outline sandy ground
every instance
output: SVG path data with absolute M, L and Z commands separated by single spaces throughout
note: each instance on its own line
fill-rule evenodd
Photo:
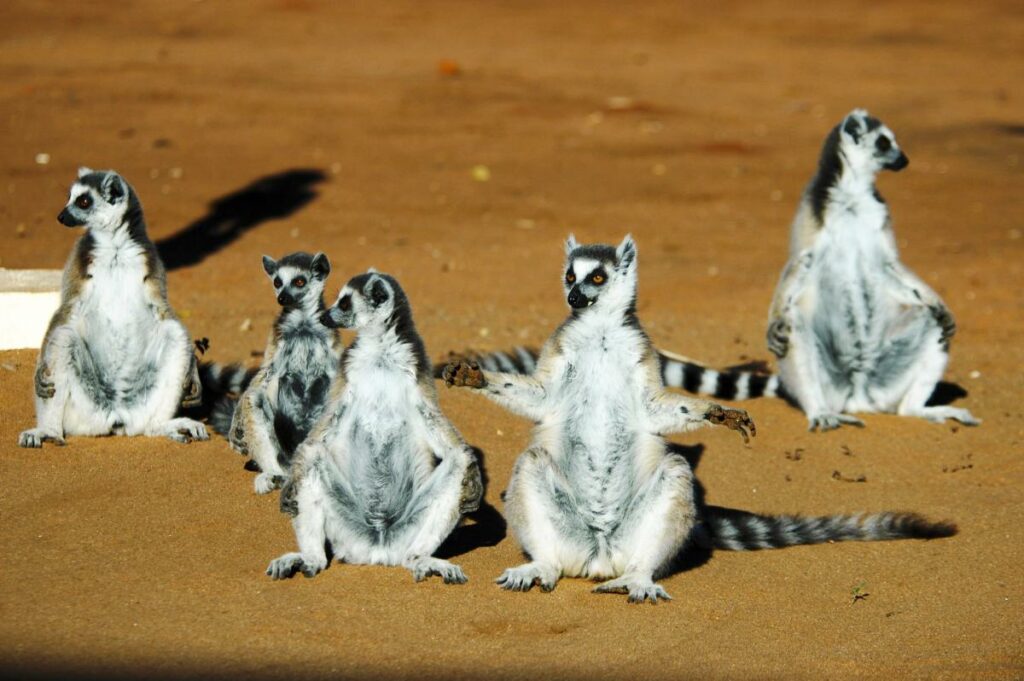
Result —
M 908 171 L 880 179 L 907 262 L 943 295 L 960 322 L 947 377 L 970 393 L 958 402 L 986 420 L 977 430 L 874 415 L 865 429 L 810 435 L 800 412 L 775 399 L 747 403 L 760 434 L 748 448 L 732 432 L 706 431 L 676 439 L 703 452 L 697 471 L 711 503 L 772 513 L 907 509 L 958 522 L 962 533 L 949 540 L 815 546 L 754 554 L 724 553 L 663 581 L 676 600 L 658 607 L 631 607 L 620 597 L 591 595 L 588 582 L 565 579 L 553 593 L 502 593 L 490 581 L 521 555 L 493 518 L 461 531 L 452 552 L 471 578 L 465 587 L 413 583 L 406 570 L 336 565 L 315 579 L 273 583 L 262 572 L 270 559 L 294 545 L 275 496 L 256 497 L 242 460 L 219 439 L 187 446 L 151 439 L 73 439 L 66 448 L 19 450 L 16 434 L 31 424 L 34 351 L 0 352 L 0 538 L 0 663 L 23 676 L 546 678 L 1019 678 L 1024 677 L 1022 391 L 1022 157 L 1024 153 L 1024 16 L 1017 2 L 816 3 L 813 16 L 794 3 L 511 3 L 332 3 L 316 1 L 76 3 L 5 0 L 0 9 L 0 267 L 61 267 L 75 235 L 54 221 L 78 164 L 119 169 L 144 200 L 153 238 L 165 239 L 171 299 L 194 335 L 210 337 L 212 359 L 255 362 L 276 308 L 258 256 L 302 249 L 327 251 L 335 265 L 330 290 L 372 264 L 404 282 L 430 352 L 541 343 L 566 312 L 560 291 L 561 241 L 571 229 L 584 241 L 616 241 L 631 230 L 641 249 L 641 317 L 657 344 L 719 365 L 769 357 L 762 340 L 767 306 L 786 251 L 788 222 L 828 129 L 854 106 L 867 106 L 894 129 L 912 161 Z M 467 438 L 485 451 L 495 508 L 515 457 L 528 440 L 528 424 L 471 395 L 443 390 L 442 405 Z M 474 180 L 473 167 L 486 166 L 488 181 Z

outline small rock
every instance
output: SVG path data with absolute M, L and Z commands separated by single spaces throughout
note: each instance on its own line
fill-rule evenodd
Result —
M 969 373 L 969 377 L 972 379 L 977 379 L 981 377 L 981 372 L 977 370 L 974 370 Z
M 35 154 L 35 162 L 39 165 L 45 165 L 49 164 L 51 158 L 50 154 L 43 152 Z
M 239 328 L 240 331 L 246 332 L 252 329 L 253 324 L 251 318 L 245 318 L 240 325 Z
M 485 165 L 475 165 L 471 170 L 471 175 L 474 180 L 478 182 L 488 182 L 491 178 L 491 170 Z

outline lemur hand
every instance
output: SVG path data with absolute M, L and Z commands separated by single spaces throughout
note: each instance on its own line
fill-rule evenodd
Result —
M 942 331 L 940 342 L 943 346 L 948 346 L 949 342 L 956 332 L 956 323 L 949 309 L 942 305 L 933 305 L 928 308 L 940 326 Z
M 198 406 L 202 400 L 202 392 L 200 379 L 197 364 L 193 358 L 189 373 L 183 385 L 183 394 L 180 407 L 187 408 Z
M 483 486 L 482 477 L 479 465 L 474 456 L 473 460 L 467 468 L 463 478 L 460 497 L 460 513 L 464 515 L 469 513 L 473 513 L 479 509 L 483 493 Z
M 715 425 L 722 425 L 730 429 L 738 431 L 743 438 L 745 443 L 749 443 L 748 428 L 751 436 L 756 436 L 756 426 L 745 410 L 728 408 L 717 405 L 712 405 L 705 414 L 705 419 Z
M 51 373 L 48 367 L 41 362 L 35 373 L 34 382 L 35 392 L 37 396 L 44 399 L 48 399 L 53 397 L 55 393 L 55 384 L 50 379 Z
M 785 319 L 780 317 L 772 321 L 769 326 L 766 334 L 768 347 L 770 351 L 780 359 L 784 357 L 788 353 L 789 336 L 791 329 L 790 325 Z
M 451 363 L 446 366 L 442 373 L 442 377 L 448 387 L 457 387 L 482 388 L 486 385 L 486 381 L 482 372 L 476 362 L 468 362 L 463 360 L 456 363 Z

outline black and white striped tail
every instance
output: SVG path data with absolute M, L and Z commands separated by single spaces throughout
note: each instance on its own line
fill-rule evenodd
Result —
M 211 362 L 201 362 L 198 368 L 201 382 L 204 392 L 204 397 L 209 396 L 215 398 L 227 395 L 240 395 L 247 387 L 257 372 L 257 368 L 246 368 L 238 364 L 225 365 Z
M 704 520 L 710 543 L 714 548 L 739 551 L 781 548 L 789 546 L 841 541 L 873 541 L 903 539 L 930 539 L 954 536 L 958 529 L 952 522 L 933 522 L 916 513 L 892 512 L 806 517 L 785 515 L 771 516 L 710 506 L 705 509 Z
M 714 370 L 690 359 L 667 351 L 658 350 L 663 384 L 669 387 L 681 388 L 691 393 L 706 395 L 725 400 L 743 400 L 764 397 L 776 397 L 782 394 L 779 377 L 776 375 L 738 369 Z
M 445 366 L 450 362 L 463 360 L 477 363 L 485 371 L 499 372 L 528 375 L 533 373 L 536 368 L 539 355 L 537 350 L 521 346 L 517 346 L 510 352 L 499 351 L 484 353 L 469 351 L 462 353 L 450 352 L 448 357 L 441 361 L 434 364 L 434 378 L 442 378 L 441 374 Z
M 784 396 L 778 375 L 740 369 L 715 370 L 682 356 L 665 351 L 658 350 L 663 384 L 669 387 L 680 388 L 695 394 L 703 394 L 726 400 L 743 400 L 761 397 Z M 511 351 L 450 353 L 446 361 L 438 362 L 434 367 L 435 377 L 440 378 L 442 369 L 449 361 L 458 360 L 475 361 L 483 370 L 523 374 L 530 374 L 535 370 L 539 353 L 535 349 L 518 346 Z

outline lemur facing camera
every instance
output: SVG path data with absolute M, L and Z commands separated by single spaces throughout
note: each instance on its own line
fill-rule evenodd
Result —
M 292 515 L 299 552 L 286 554 L 271 562 L 266 573 L 276 580 L 301 572 L 311 578 L 327 566 L 326 540 L 338 561 L 359 564 L 400 565 L 409 569 L 417 581 L 436 574 L 449 584 L 467 581 L 461 567 L 432 556 L 465 514 L 478 510 L 483 490 L 480 470 L 474 453 L 440 410 L 431 369 L 422 341 L 415 328 L 409 302 L 398 282 L 391 276 L 371 270 L 348 281 L 337 301 L 324 315 L 325 324 L 358 331 L 357 338 L 346 351 L 342 363 L 343 380 L 335 381 L 327 408 L 313 432 L 296 451 L 291 480 L 281 492 L 281 508 Z
M 856 109 L 831 131 L 824 144 L 817 173 L 805 191 L 792 226 L 790 258 L 781 275 L 770 311 L 767 337 L 770 350 L 778 357 L 782 384 L 807 415 L 811 430 L 828 430 L 844 424 L 863 425 L 851 412 L 878 412 L 921 417 L 940 424 L 949 417 L 969 426 L 981 423 L 965 409 L 948 406 L 925 406 L 947 366 L 949 345 L 956 329 L 954 318 L 940 297 L 900 261 L 887 206 L 873 183 L 880 170 L 899 171 L 909 163 L 890 129 L 864 110 Z
M 921 417 L 940 423 L 949 417 L 970 426 L 981 423 L 967 409 L 926 405 L 946 367 L 950 341 L 956 329 L 952 315 L 939 296 L 899 260 L 887 206 L 873 183 L 877 174 L 882 169 L 898 171 L 909 163 L 890 130 L 864 110 L 856 109 L 831 131 L 822 149 L 818 172 L 806 189 L 792 226 L 790 259 L 784 269 L 771 306 L 767 339 L 769 349 L 779 358 L 779 375 L 732 369 L 715 371 L 691 359 L 662 350 L 657 351 L 664 385 L 729 400 L 777 396 L 793 398 L 807 415 L 811 430 L 830 430 L 843 424 L 864 425 L 848 412 L 879 412 Z M 464 357 L 489 369 L 529 374 L 536 369 L 538 353 L 525 347 L 512 352 L 464 353 Z
M 134 189 L 116 172 L 81 168 L 70 190 L 70 199 L 57 218 L 66 227 L 85 227 L 85 232 L 76 243 L 64 269 L 60 306 L 51 319 L 41 348 L 34 380 L 37 426 L 20 434 L 21 447 L 40 447 L 46 441 L 64 445 L 66 435 L 138 435 L 165 436 L 180 442 L 208 439 L 204 424 L 188 418 L 174 417 L 180 408 L 199 405 L 201 390 L 192 340 L 168 303 L 165 271 L 156 249 L 147 234 L 142 208 Z
M 661 436 L 717 423 L 738 431 L 746 439 L 755 427 L 745 412 L 665 391 L 662 385 L 658 355 L 636 316 L 637 250 L 629 235 L 619 246 L 579 245 L 571 236 L 567 242 L 564 287 L 572 313 L 545 344 L 533 375 L 484 371 L 467 360 L 447 365 L 442 373 L 447 385 L 473 388 L 503 406 L 535 422 L 531 445 L 517 460 L 505 496 L 506 514 L 510 527 L 531 562 L 505 571 L 496 582 L 506 590 L 526 591 L 536 584 L 550 592 L 563 575 L 605 580 L 594 591 L 628 594 L 630 602 L 656 601 L 670 597 L 654 580 L 668 571 L 690 538 L 721 548 L 743 550 L 832 541 L 947 536 L 956 530 L 949 524 L 933 524 L 913 514 L 883 514 L 816 518 L 774 517 L 697 505 L 693 474 L 685 459 L 672 451 Z
M 261 471 L 254 480 L 255 491 L 260 494 L 267 493 L 287 482 L 292 458 L 297 447 L 306 438 L 326 406 L 331 385 L 338 373 L 342 347 L 338 331 L 324 323 L 323 289 L 331 268 L 327 255 L 296 252 L 285 256 L 278 261 L 263 255 L 263 268 L 273 284 L 281 309 L 269 337 L 261 367 L 238 400 L 225 398 L 217 403 L 211 416 L 211 425 L 217 432 L 227 435 L 232 448 L 251 457 Z

